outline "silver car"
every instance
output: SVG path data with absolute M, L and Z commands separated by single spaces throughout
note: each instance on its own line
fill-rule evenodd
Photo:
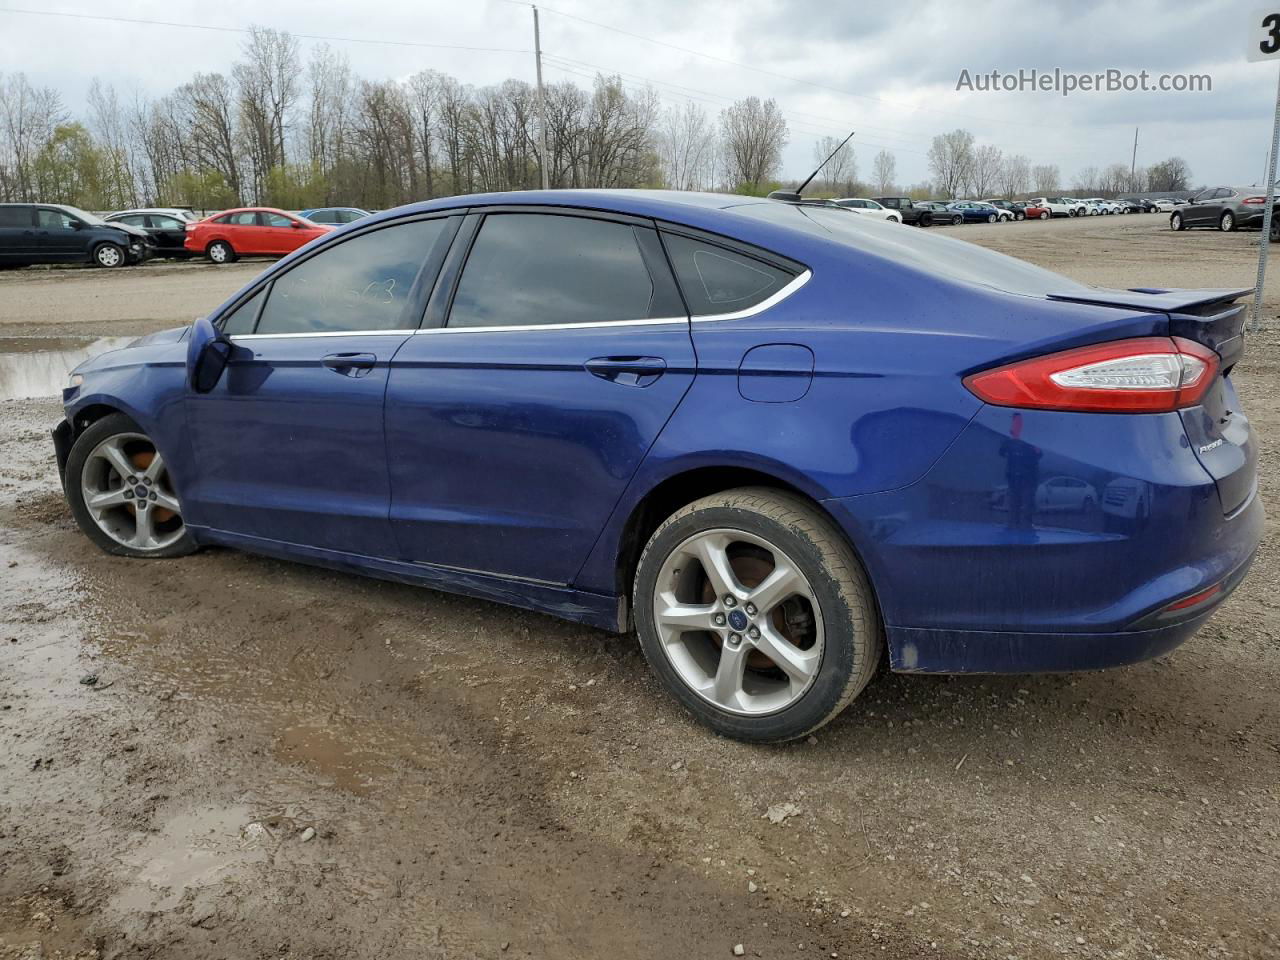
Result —
M 1184 205 L 1177 207 L 1170 215 L 1170 228 L 1177 231 L 1198 227 L 1215 228 L 1227 232 L 1243 227 L 1261 228 L 1263 222 L 1267 193 L 1266 188 L 1255 186 L 1239 187 L 1209 187 L 1196 194 Z

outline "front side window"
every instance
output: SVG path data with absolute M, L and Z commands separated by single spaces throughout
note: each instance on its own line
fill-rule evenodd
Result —
M 264 224 L 269 227 L 291 227 L 294 222 L 292 219 L 283 215 L 271 212 L 262 212 Z
M 38 227 L 45 229 L 73 229 L 72 224 L 76 222 L 75 218 L 61 211 L 42 208 L 38 210 Z
M 256 292 L 254 296 L 224 317 L 219 325 L 223 333 L 227 335 L 245 334 L 252 333 L 265 292 L 265 287 Z
M 151 214 L 149 217 L 151 227 L 159 229 L 183 229 L 182 222 L 173 217 Z
M 655 289 L 637 239 L 635 227 L 621 223 L 574 216 L 517 213 L 489 215 L 483 222 L 462 273 L 448 319 L 448 327 L 496 327 L 623 321 L 650 318 Z
M 758 259 L 702 241 L 673 234 L 663 234 L 664 243 L 692 316 L 703 316 L 741 311 L 755 306 L 783 288 L 794 277 L 793 273 Z
M 408 329 L 416 326 L 419 318 L 406 316 L 413 284 L 424 262 L 450 223 L 448 217 L 400 224 L 363 234 L 330 247 L 298 264 L 274 280 L 256 329 L 257 334 L 306 333 Z

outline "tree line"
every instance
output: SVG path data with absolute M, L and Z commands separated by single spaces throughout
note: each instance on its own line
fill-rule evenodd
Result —
M 261 203 L 291 209 L 338 204 L 378 209 L 436 196 L 537 188 L 542 183 L 537 87 L 514 78 L 491 86 L 472 86 L 437 70 L 424 70 L 404 80 L 368 80 L 355 75 L 343 55 L 321 44 L 304 60 L 298 40 L 286 32 L 257 27 L 251 28 L 237 60 L 226 73 L 198 73 L 165 96 L 123 98 L 112 86 L 93 81 L 83 116 L 73 118 L 55 89 L 33 87 L 23 74 L 0 74 L 0 201 L 62 202 L 97 211 L 144 205 L 173 205 L 205 210 Z M 714 189 L 759 194 L 778 187 L 783 152 L 791 134 L 775 100 L 744 97 L 714 114 L 696 103 L 665 107 L 655 90 L 627 88 L 619 77 L 597 76 L 589 89 L 570 81 L 546 85 L 546 167 L 552 188 L 663 187 L 686 190 Z M 934 138 L 928 157 L 933 182 L 909 187 L 912 195 L 952 197 L 1059 190 L 1057 167 L 1034 167 L 959 130 Z M 899 193 L 893 154 L 884 149 L 873 159 L 869 181 L 859 180 L 856 153 L 848 144 L 834 155 L 811 189 L 834 196 Z M 1178 170 L 1151 167 L 1141 173 L 1150 189 L 1181 189 L 1164 183 L 1190 177 L 1184 162 Z M 1117 164 L 1100 173 L 1089 167 L 1089 188 L 1107 192 Z M 825 137 L 814 147 L 814 166 L 838 147 L 839 138 Z

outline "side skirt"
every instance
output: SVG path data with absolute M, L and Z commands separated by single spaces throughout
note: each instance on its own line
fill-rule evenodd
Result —
M 204 527 L 188 526 L 200 544 L 217 545 L 355 574 L 473 597 L 546 614 L 617 633 L 625 632 L 625 606 L 618 597 L 581 591 L 565 586 L 441 566 L 371 557 L 240 534 Z

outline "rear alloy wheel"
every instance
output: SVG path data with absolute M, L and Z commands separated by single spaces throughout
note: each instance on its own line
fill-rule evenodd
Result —
M 104 243 L 95 248 L 93 255 L 94 262 L 99 266 L 106 268 L 115 268 L 125 264 L 126 258 L 124 250 L 116 244 L 110 243 Z
M 666 688 L 703 722 L 725 735 L 754 742 L 780 742 L 805 736 L 835 717 L 867 685 L 878 663 L 883 643 L 875 604 L 863 570 L 839 530 L 809 503 L 794 495 L 769 488 L 743 488 L 707 497 L 681 509 L 656 530 L 638 563 L 634 589 L 635 624 L 645 658 Z
M 1176 231 L 1181 231 L 1185 229 L 1185 226 L 1182 215 L 1176 212 L 1170 216 L 1170 229 Z
M 994 214 L 989 214 L 987 218 L 987 223 L 996 223 L 999 219 L 998 215 Z
M 1219 229 L 1224 232 L 1230 232 L 1235 230 L 1235 219 L 1232 211 L 1225 211 L 1221 216 L 1219 223 Z
M 206 252 L 210 260 L 216 264 L 223 264 L 233 262 L 237 259 L 237 255 L 229 243 L 222 241 L 216 241 L 209 245 Z
M 963 222 L 963 215 L 956 215 L 951 218 L 951 225 L 961 225 Z
M 92 424 L 77 439 L 68 458 L 66 473 L 66 493 L 73 515 L 83 532 L 108 553 L 132 557 L 174 557 L 192 552 L 196 546 L 183 521 L 181 505 L 173 489 L 166 461 L 149 438 L 124 414 L 114 414 Z
M 1051 217 L 1051 212 L 1047 211 L 1042 211 L 1039 215 L 1040 220 L 1049 220 Z

